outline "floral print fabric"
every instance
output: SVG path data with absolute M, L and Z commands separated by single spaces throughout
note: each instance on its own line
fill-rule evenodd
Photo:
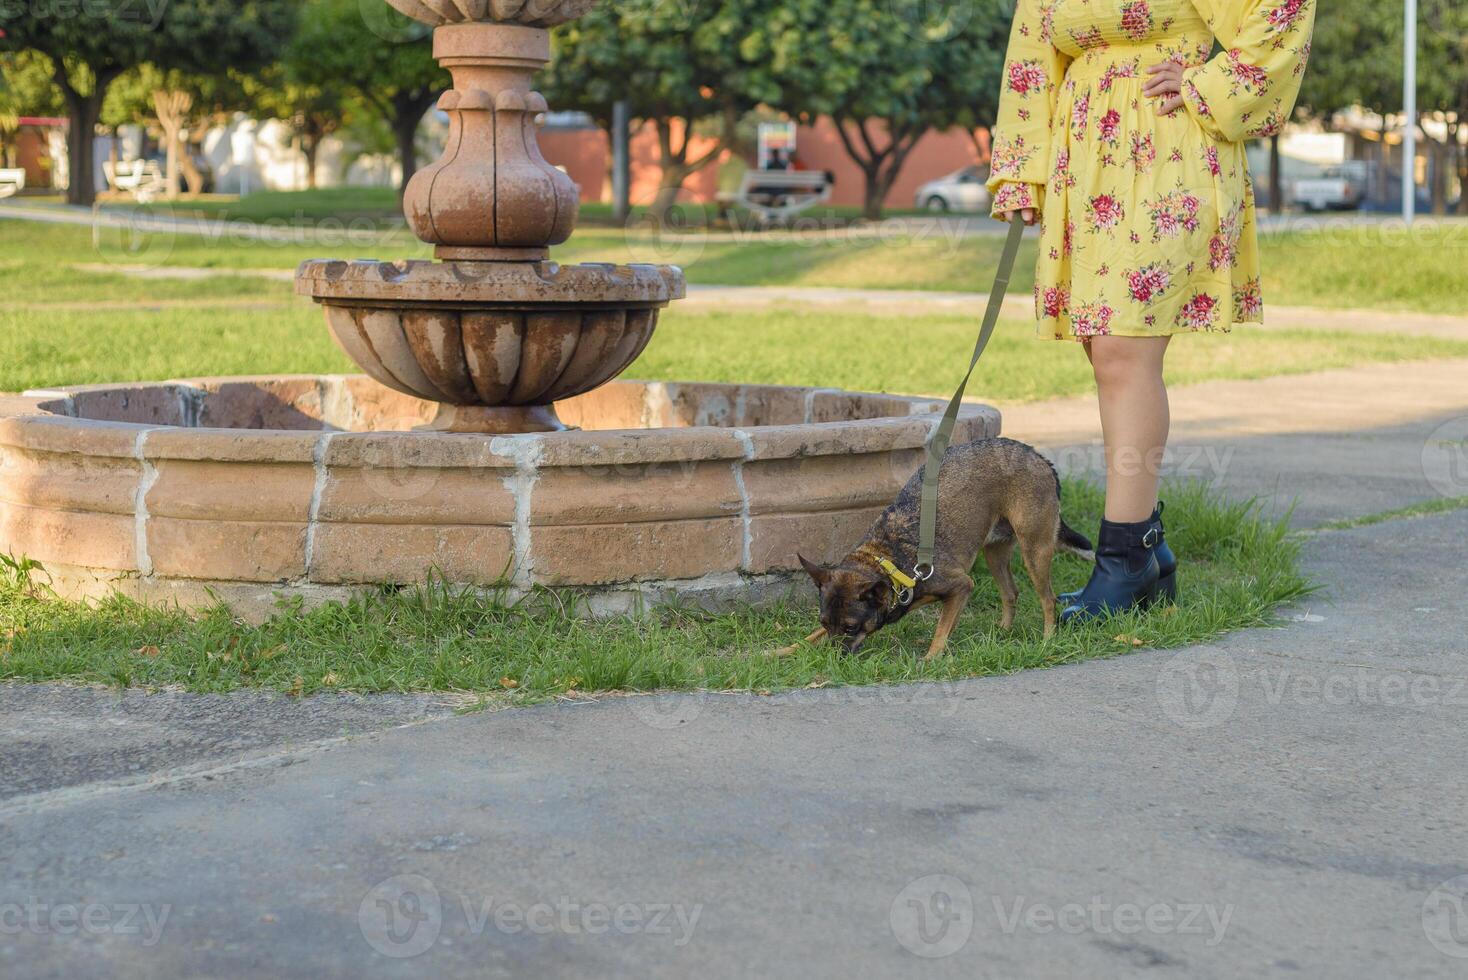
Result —
M 989 185 L 996 213 L 1031 206 L 1041 213 L 1042 233 L 1035 288 L 1040 333 L 1060 339 L 1086 339 L 1097 335 L 1154 336 L 1201 330 L 1228 330 L 1234 323 L 1262 321 L 1253 197 L 1242 140 L 1279 132 L 1293 107 L 1309 52 L 1316 0 L 1019 0 L 1007 54 Z M 1171 58 L 1186 66 L 1182 86 L 1185 107 L 1165 117 L 1155 113 L 1159 101 L 1141 95 L 1149 67 Z M 1209 59 L 1216 37 L 1224 50 Z

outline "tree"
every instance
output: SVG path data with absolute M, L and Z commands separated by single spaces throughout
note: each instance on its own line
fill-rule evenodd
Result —
M 8 137 L 18 128 L 20 118 L 26 116 L 57 116 L 65 109 L 60 94 L 53 81 L 53 71 L 50 60 L 40 53 L 28 52 L 0 54 L 0 166 L 14 166 Z
M 290 34 L 297 7 L 291 0 L 170 0 L 154 23 L 148 20 L 152 5 L 26 4 L 0 5 L 0 46 L 5 50 L 29 49 L 46 53 L 52 60 L 55 80 L 65 100 L 70 118 L 68 141 L 71 180 L 67 195 L 70 203 L 90 205 L 95 198 L 93 139 L 109 86 L 127 69 L 149 63 L 162 72 L 177 71 L 196 75 L 223 74 L 226 67 L 247 71 L 274 58 L 283 39 Z
M 423 116 L 450 83 L 449 75 L 432 59 L 431 43 L 426 33 L 414 30 L 406 19 L 391 13 L 403 33 L 395 34 L 365 20 L 358 0 L 309 0 L 304 6 L 299 31 L 291 41 L 290 83 L 325 93 L 335 88 L 357 98 L 380 115 L 393 130 L 402 172 L 400 197 L 417 168 L 416 137 Z
M 178 195 L 180 178 L 186 181 L 190 194 L 202 193 L 205 179 L 194 161 L 194 151 L 213 126 L 224 123 L 236 112 L 250 107 L 242 85 L 244 77 L 232 70 L 206 74 L 191 73 L 175 70 L 164 72 L 151 64 L 145 64 L 125 72 L 111 86 L 100 117 L 101 125 L 114 130 L 127 123 L 139 123 L 155 131 L 165 152 L 167 193 L 170 198 Z
M 755 103 L 741 74 L 747 68 L 741 49 L 771 3 L 733 0 L 692 4 L 631 0 L 621 3 L 605 3 L 558 30 L 552 67 L 541 81 L 553 107 L 587 112 L 609 131 L 614 102 L 627 99 L 632 116 L 656 128 L 662 177 L 649 214 L 657 221 L 665 222 L 686 179 L 719 158 L 735 140 L 738 121 Z M 700 135 L 711 140 L 701 152 L 693 149 Z
M 352 110 L 351 101 L 344 86 L 337 84 L 304 84 L 293 80 L 295 63 L 288 54 L 287 61 L 244 81 L 252 112 L 259 118 L 273 118 L 285 123 L 300 142 L 302 152 L 306 159 L 308 188 L 315 189 L 318 185 L 318 159 L 322 142 L 348 124 Z
M 1356 106 L 1378 114 L 1382 120 L 1378 165 L 1383 182 L 1387 172 L 1386 115 L 1402 110 L 1402 63 L 1401 8 L 1371 0 L 1333 0 L 1335 7 L 1330 17 L 1317 17 L 1312 42 L 1312 51 L 1296 104 L 1302 112 L 1328 125 L 1335 113 Z M 1276 152 L 1271 153 L 1271 170 L 1275 170 Z M 1276 187 L 1271 180 L 1272 196 Z
M 921 0 L 835 0 L 822 6 L 816 32 L 803 40 L 800 62 L 785 69 L 786 100 L 781 107 L 804 120 L 822 114 L 831 116 L 846 152 L 864 173 L 864 216 L 872 221 L 881 217 L 884 202 L 914 147 L 931 131 L 960 127 L 970 130 L 994 123 L 1009 24 L 1002 5 L 962 4 L 931 4 Z
M 1424 23 L 1419 31 L 1420 42 L 1419 103 L 1423 111 L 1437 114 L 1445 135 L 1440 141 L 1426 132 L 1434 157 L 1431 191 L 1434 212 L 1441 214 L 1447 211 L 1448 172 L 1455 172 L 1459 181 L 1459 213 L 1468 214 L 1468 151 L 1462 140 L 1468 125 L 1468 8 L 1459 0 L 1422 0 L 1421 12 Z

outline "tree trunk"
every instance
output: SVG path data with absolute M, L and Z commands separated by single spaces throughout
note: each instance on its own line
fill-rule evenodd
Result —
M 1468 147 L 1459 146 L 1457 169 L 1459 181 L 1459 195 L 1457 211 L 1458 215 L 1468 215 Z
M 180 168 L 188 193 L 192 195 L 202 194 L 204 187 L 204 177 L 193 158 L 193 145 L 191 141 L 185 139 L 181 141 L 179 159 Z
M 732 141 L 736 119 L 731 113 L 726 113 L 725 122 L 720 137 L 712 148 L 692 161 L 687 158 L 693 136 L 693 120 L 676 117 L 653 120 L 658 133 L 661 173 L 658 191 L 648 213 L 659 226 L 665 227 L 685 181 L 691 176 L 719 157 Z M 675 147 L 673 142 L 672 127 L 675 120 L 683 122 L 683 137 L 680 145 Z
M 863 172 L 865 184 L 863 218 L 869 221 L 881 221 L 886 199 L 911 151 L 926 133 L 926 129 L 918 128 L 888 132 L 888 145 L 882 149 L 877 148 L 867 128 L 867 120 L 851 121 L 861 141 L 865 154 L 854 143 L 847 129 L 847 120 L 840 117 L 833 117 L 833 124 L 847 154 Z
M 1434 141 L 1430 143 L 1431 148 L 1429 158 L 1430 167 L 1431 205 L 1433 214 L 1441 216 L 1447 214 L 1447 163 L 1450 157 L 1447 146 Z
M 876 222 L 882 220 L 886 191 L 877 168 L 868 169 L 863 167 L 865 185 L 864 194 L 863 219 L 869 221 Z
M 166 159 L 166 197 L 171 200 L 178 198 L 180 174 L 180 145 L 188 114 L 193 105 L 193 98 L 189 93 L 182 91 L 156 90 L 152 94 L 155 113 L 164 136 Z M 189 164 L 192 168 L 192 159 Z
M 68 204 L 91 207 L 96 201 L 95 167 L 95 132 L 106 88 L 100 80 L 91 94 L 83 96 L 68 85 L 62 89 L 68 107 L 69 125 L 67 140 L 69 181 L 67 192 Z
M 302 138 L 302 149 L 306 160 L 307 170 L 307 182 L 308 190 L 317 190 L 317 162 L 322 136 L 305 133 Z
M 394 132 L 398 150 L 398 155 L 402 173 L 398 195 L 401 203 L 409 182 L 417 171 L 416 138 L 419 125 L 425 113 L 434 100 L 434 92 L 426 89 L 399 91 L 393 95 L 389 121 Z
M 1284 213 L 1284 197 L 1281 174 L 1281 162 L 1279 148 L 1280 134 L 1276 133 L 1270 136 L 1269 153 L 1270 214 L 1279 215 Z

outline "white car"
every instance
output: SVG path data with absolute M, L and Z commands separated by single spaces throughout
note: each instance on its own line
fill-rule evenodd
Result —
M 945 176 L 922 184 L 916 192 L 915 201 L 917 207 L 934 212 L 953 212 L 986 213 L 991 206 L 991 197 L 985 186 L 986 174 L 982 167 L 968 166 Z

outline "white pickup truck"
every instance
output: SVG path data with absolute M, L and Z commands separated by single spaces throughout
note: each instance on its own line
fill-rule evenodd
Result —
M 1313 212 L 1332 210 L 1357 210 L 1366 198 L 1369 176 L 1369 171 L 1364 161 L 1349 161 L 1341 165 L 1328 168 L 1316 177 L 1295 179 L 1293 186 L 1293 204 Z

